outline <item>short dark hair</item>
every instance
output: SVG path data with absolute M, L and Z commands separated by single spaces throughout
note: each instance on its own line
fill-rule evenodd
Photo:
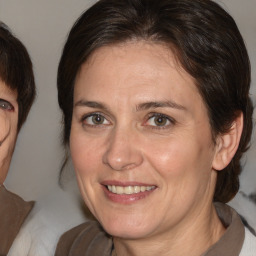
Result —
M 57 84 L 59 105 L 63 112 L 64 122 L 63 141 L 64 145 L 68 145 L 71 127 L 74 85 L 77 74 L 82 65 L 94 51 L 103 46 L 134 40 L 144 40 L 156 43 L 164 43 L 174 52 L 184 69 L 195 79 L 198 89 L 207 108 L 214 141 L 217 135 L 227 133 L 238 114 L 242 112 L 244 116 L 244 126 L 238 150 L 231 162 L 225 169 L 218 173 L 214 199 L 216 201 L 226 202 L 232 199 L 239 189 L 239 175 L 241 171 L 240 159 L 242 155 L 248 148 L 252 131 L 252 116 L 253 108 L 249 93 L 251 77 L 249 57 L 242 37 L 233 18 L 221 7 L 216 3 L 210 0 L 100 0 L 83 14 L 76 22 L 70 32 L 59 63 Z
M 35 87 L 34 76 L 33 72 L 32 63 L 28 53 L 25 47 L 20 40 L 15 37 L 11 32 L 9 28 L 2 22 L 0 22 L 0 79 L 12 90 L 17 92 L 18 114 L 18 132 L 26 119 L 35 97 Z

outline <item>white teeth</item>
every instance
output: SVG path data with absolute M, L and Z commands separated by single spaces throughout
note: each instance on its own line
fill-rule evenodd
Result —
M 139 193 L 140 191 L 140 187 L 138 186 L 134 186 L 134 193 Z
M 128 187 L 124 187 L 124 194 L 133 194 L 133 188 L 130 186 L 126 186 Z
M 116 187 L 114 186 L 110 186 L 111 188 L 111 190 L 109 189 L 111 191 L 114 193 L 117 193 Z
M 142 191 L 140 192 L 145 192 L 146 191 L 146 187 L 144 186 L 142 186 L 140 190 Z
M 123 194 L 124 192 L 124 187 L 118 186 L 116 186 L 116 194 Z
M 155 188 L 155 186 L 124 186 L 126 187 L 121 186 L 109 185 L 107 187 L 110 192 L 117 194 L 127 194 L 127 195 L 131 194 L 135 194 L 141 192 L 149 191 Z

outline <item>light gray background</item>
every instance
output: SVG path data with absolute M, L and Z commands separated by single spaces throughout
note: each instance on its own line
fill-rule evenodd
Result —
M 54 197 L 53 193 L 61 193 L 57 186 L 59 168 L 63 153 L 60 142 L 61 122 L 61 115 L 57 103 L 56 79 L 57 67 L 58 63 L 66 36 L 69 30 L 76 19 L 94 1 L 82 0 L 0 0 L 0 19 L 8 25 L 11 29 L 22 41 L 28 49 L 34 64 L 34 69 L 37 87 L 37 98 L 26 123 L 20 133 L 8 177 L 5 183 L 7 188 L 17 193 L 27 200 L 37 200 L 40 206 L 40 201 L 50 200 Z M 251 59 L 252 69 L 252 86 L 251 93 L 255 105 L 256 102 L 256 17 L 256 0 L 221 0 L 223 6 L 229 11 L 236 21 L 246 42 Z M 246 194 L 256 191 L 256 142 L 253 141 L 251 149 L 247 154 L 245 167 L 241 179 L 241 188 Z M 255 130 L 253 137 L 255 141 Z M 58 201 L 53 204 L 58 205 Z M 73 211 L 77 211 L 75 207 Z

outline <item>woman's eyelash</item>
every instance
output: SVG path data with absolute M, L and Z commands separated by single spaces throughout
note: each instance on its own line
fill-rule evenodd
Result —
M 172 118 L 171 117 L 164 114 L 158 113 L 150 113 L 147 117 L 145 122 L 143 122 L 143 126 L 145 126 L 152 129 L 165 129 L 169 128 L 177 122 Z M 106 126 L 110 125 L 111 123 L 102 113 L 94 112 L 92 113 L 86 114 L 81 117 L 80 122 L 81 122 L 83 126 L 95 127 L 99 127 Z
M 170 126 L 175 124 L 177 122 L 174 119 L 169 116 L 159 113 L 150 113 L 148 117 L 146 122 L 146 126 L 149 126 L 150 128 L 157 129 L 165 129 L 170 127 Z
M 81 119 L 81 123 L 83 123 L 85 125 L 91 126 L 95 126 L 108 125 L 110 123 L 104 115 L 100 113 L 91 113 L 84 115 Z
M 0 108 L 4 109 L 5 110 L 11 111 L 15 109 L 14 108 L 13 105 L 9 102 L 3 99 L 0 99 Z

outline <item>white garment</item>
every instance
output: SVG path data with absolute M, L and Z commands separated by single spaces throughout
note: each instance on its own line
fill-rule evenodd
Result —
M 251 227 L 256 231 L 256 205 L 253 201 L 246 197 L 242 191 L 240 191 L 235 197 L 233 200 L 228 203 L 228 205 L 229 205 L 236 210 L 239 214 L 239 215 L 243 216 Z
M 245 238 L 242 249 L 240 255 L 241 256 L 256 256 L 256 238 L 246 227 L 245 229 Z
M 7 256 L 53 256 L 55 251 L 56 246 L 60 236 L 66 231 L 75 226 L 86 221 L 83 213 L 80 209 L 77 194 L 76 194 L 61 190 L 58 186 L 53 191 L 49 192 L 48 196 L 40 199 L 36 204 L 24 223 L 19 233 L 15 239 L 11 248 Z

